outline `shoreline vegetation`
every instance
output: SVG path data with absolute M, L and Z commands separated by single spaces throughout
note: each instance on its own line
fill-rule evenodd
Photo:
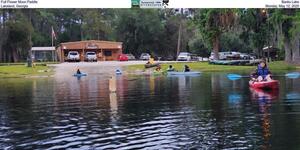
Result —
M 178 71 L 182 71 L 185 64 L 189 66 L 193 71 L 210 72 L 235 72 L 233 71 L 242 72 L 249 72 L 249 73 L 255 69 L 256 69 L 256 65 L 254 66 L 243 66 L 223 65 L 216 65 L 210 64 L 207 62 L 176 62 L 172 63 L 165 63 L 161 64 L 162 69 L 165 70 L 167 69 L 169 65 L 171 65 Z M 271 71 L 274 72 L 291 71 L 299 69 L 299 66 L 289 64 L 283 61 L 276 61 L 268 63 L 268 65 Z M 144 68 L 144 65 L 130 65 L 125 68 L 126 71 L 130 73 L 140 73 L 149 70 Z
M 0 78 L 30 78 L 49 77 L 55 73 L 52 67 L 48 66 L 48 64 L 54 64 L 50 62 L 50 63 L 44 62 L 46 63 L 36 63 L 34 67 L 27 67 L 25 63 L 0 63 Z M 243 72 L 247 73 L 253 71 L 257 66 L 243 66 L 221 65 L 214 65 L 207 62 L 173 62 L 171 63 L 165 63 L 161 64 L 162 70 L 166 70 L 170 64 L 171 65 L 176 68 L 177 71 L 182 71 L 185 64 L 187 64 L 193 71 L 210 72 Z M 284 72 L 298 70 L 300 69 L 300 66 L 293 65 L 286 63 L 283 61 L 277 61 L 268 63 L 269 67 L 272 72 Z M 152 73 L 154 68 L 150 69 L 145 69 L 143 64 L 139 65 L 131 65 L 124 67 L 124 71 L 128 73 L 128 74 L 132 74 L 137 75 L 142 74 L 145 72 Z
M 28 67 L 27 68 L 26 63 L 0 63 L 0 78 L 34 78 L 47 77 L 51 76 L 54 72 L 52 68 L 47 65 L 50 64 L 55 64 L 51 62 L 50 63 L 44 62 L 42 63 L 35 63 L 34 67 Z

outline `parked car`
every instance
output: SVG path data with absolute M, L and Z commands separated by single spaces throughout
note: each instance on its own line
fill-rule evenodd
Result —
M 136 59 L 134 55 L 130 54 L 126 54 L 128 58 L 128 60 L 135 60 Z
M 240 59 L 248 60 L 252 58 L 251 57 L 249 54 L 244 53 L 240 53 Z
M 221 52 L 219 52 L 219 59 L 222 60 L 226 59 L 225 53 Z M 210 57 L 209 55 L 209 60 L 214 60 L 215 55 L 214 52 L 211 52 Z
M 140 57 L 140 60 L 149 60 L 151 56 L 149 55 L 151 54 L 146 53 L 142 53 Z
M 227 55 L 228 56 L 232 53 L 228 52 L 219 52 L 218 55 L 219 53 L 219 58 L 220 60 L 224 60 L 227 59 Z M 209 59 L 210 60 L 214 60 L 214 54 L 215 56 L 214 52 L 211 52 Z
M 180 52 L 177 58 L 177 61 L 190 61 L 191 59 L 191 54 L 187 52 Z
M 212 51 L 209 57 L 209 60 L 214 60 L 214 53 Z
M 88 61 L 97 61 L 97 56 L 95 52 L 86 52 L 85 56 L 85 60 Z
M 121 54 L 119 57 L 119 61 L 128 61 L 128 58 L 126 54 Z
M 253 53 L 248 54 L 250 55 L 250 59 L 253 60 L 257 59 L 257 56 Z
M 240 56 L 238 52 L 219 52 L 218 55 L 219 53 L 219 58 L 220 60 L 233 59 L 239 59 Z M 209 60 L 213 60 L 214 58 L 214 52 L 211 52 L 211 54 L 209 58 Z
M 209 58 L 205 57 L 204 57 L 199 61 L 209 61 Z
M 238 52 L 228 52 L 230 53 L 226 56 L 226 60 L 227 59 L 233 60 L 234 58 L 234 60 L 239 59 L 240 59 L 240 54 L 242 53 Z M 227 51 L 226 53 L 228 53 Z
M 172 61 L 176 60 L 176 57 L 172 56 L 168 56 L 164 59 L 167 61 Z
M 80 61 L 80 56 L 79 52 L 75 51 L 69 51 L 68 55 L 67 56 L 67 60 L 70 61 Z
M 191 54 L 191 61 L 199 61 L 199 56 L 195 55 L 196 54 Z

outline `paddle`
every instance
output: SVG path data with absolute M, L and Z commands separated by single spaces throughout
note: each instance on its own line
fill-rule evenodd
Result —
M 300 73 L 298 72 L 291 72 L 293 73 L 288 73 L 284 75 L 287 77 L 293 79 L 299 78 L 300 77 Z
M 237 80 L 244 77 L 248 78 L 251 76 L 244 76 L 237 74 L 228 74 L 227 77 L 228 79 L 233 81 L 236 80 Z M 293 73 L 288 73 L 284 75 L 275 75 L 278 76 L 284 76 L 288 78 L 295 79 L 300 77 L 300 73 L 298 72 L 291 72 Z

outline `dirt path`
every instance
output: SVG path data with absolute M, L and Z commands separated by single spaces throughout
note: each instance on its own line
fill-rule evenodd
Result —
M 130 61 L 126 62 L 112 61 L 108 61 L 106 62 L 89 62 L 69 63 L 65 63 L 50 65 L 48 66 L 52 66 L 56 68 L 54 68 L 55 73 L 54 76 L 67 77 L 75 73 L 76 69 L 78 68 L 83 72 L 90 74 L 114 74 L 116 69 L 119 68 L 121 68 L 125 66 L 139 64 L 144 64 L 147 62 L 143 61 Z

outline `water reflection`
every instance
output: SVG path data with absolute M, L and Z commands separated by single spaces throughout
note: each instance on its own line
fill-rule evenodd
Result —
M 186 77 L 140 76 L 136 77 L 118 76 L 116 81 L 117 89 L 116 93 L 109 93 L 108 77 L 92 75 L 79 79 L 74 77 L 67 78 L 57 77 L 53 79 L 29 80 L 9 80 L 0 82 L 0 105 L 0 147 L 16 149 L 152 149 L 254 149 L 270 148 L 292 149 L 300 146 L 296 141 L 300 140 L 300 129 L 298 92 L 299 80 L 291 80 L 281 79 L 280 91 L 264 91 L 249 89 L 247 80 L 228 81 L 223 73 L 214 74 L 204 74 L 199 77 Z M 285 143 L 277 142 L 278 138 Z M 292 103 L 288 102 L 293 99 Z
M 261 112 L 262 128 L 262 133 L 264 141 L 264 144 L 262 145 L 262 149 L 270 149 L 271 147 L 270 139 L 271 137 L 271 125 L 272 125 L 270 120 L 271 115 L 270 112 L 271 106 L 274 101 L 278 99 L 279 93 L 278 89 L 266 90 L 258 89 L 254 88 L 250 88 L 250 90 L 252 94 L 251 96 L 253 101 L 258 103 L 260 114 Z
M 251 94 L 251 96 L 252 100 L 257 101 L 262 104 L 271 102 L 272 100 L 276 100 L 278 98 L 279 94 L 279 93 L 278 89 L 266 90 L 259 89 L 255 88 L 250 88 Z
M 291 93 L 287 93 L 286 96 L 286 100 L 289 101 L 299 101 L 300 99 L 300 93 L 296 92 L 289 92 Z
M 116 124 L 117 122 L 118 105 L 117 98 L 117 94 L 115 92 L 111 92 L 113 93 L 110 93 L 110 104 L 111 116 L 111 120 L 112 124 Z
M 229 93 L 228 99 L 230 104 L 237 105 L 240 103 L 241 103 L 242 99 L 242 95 L 237 93 L 231 93 L 230 95 Z

